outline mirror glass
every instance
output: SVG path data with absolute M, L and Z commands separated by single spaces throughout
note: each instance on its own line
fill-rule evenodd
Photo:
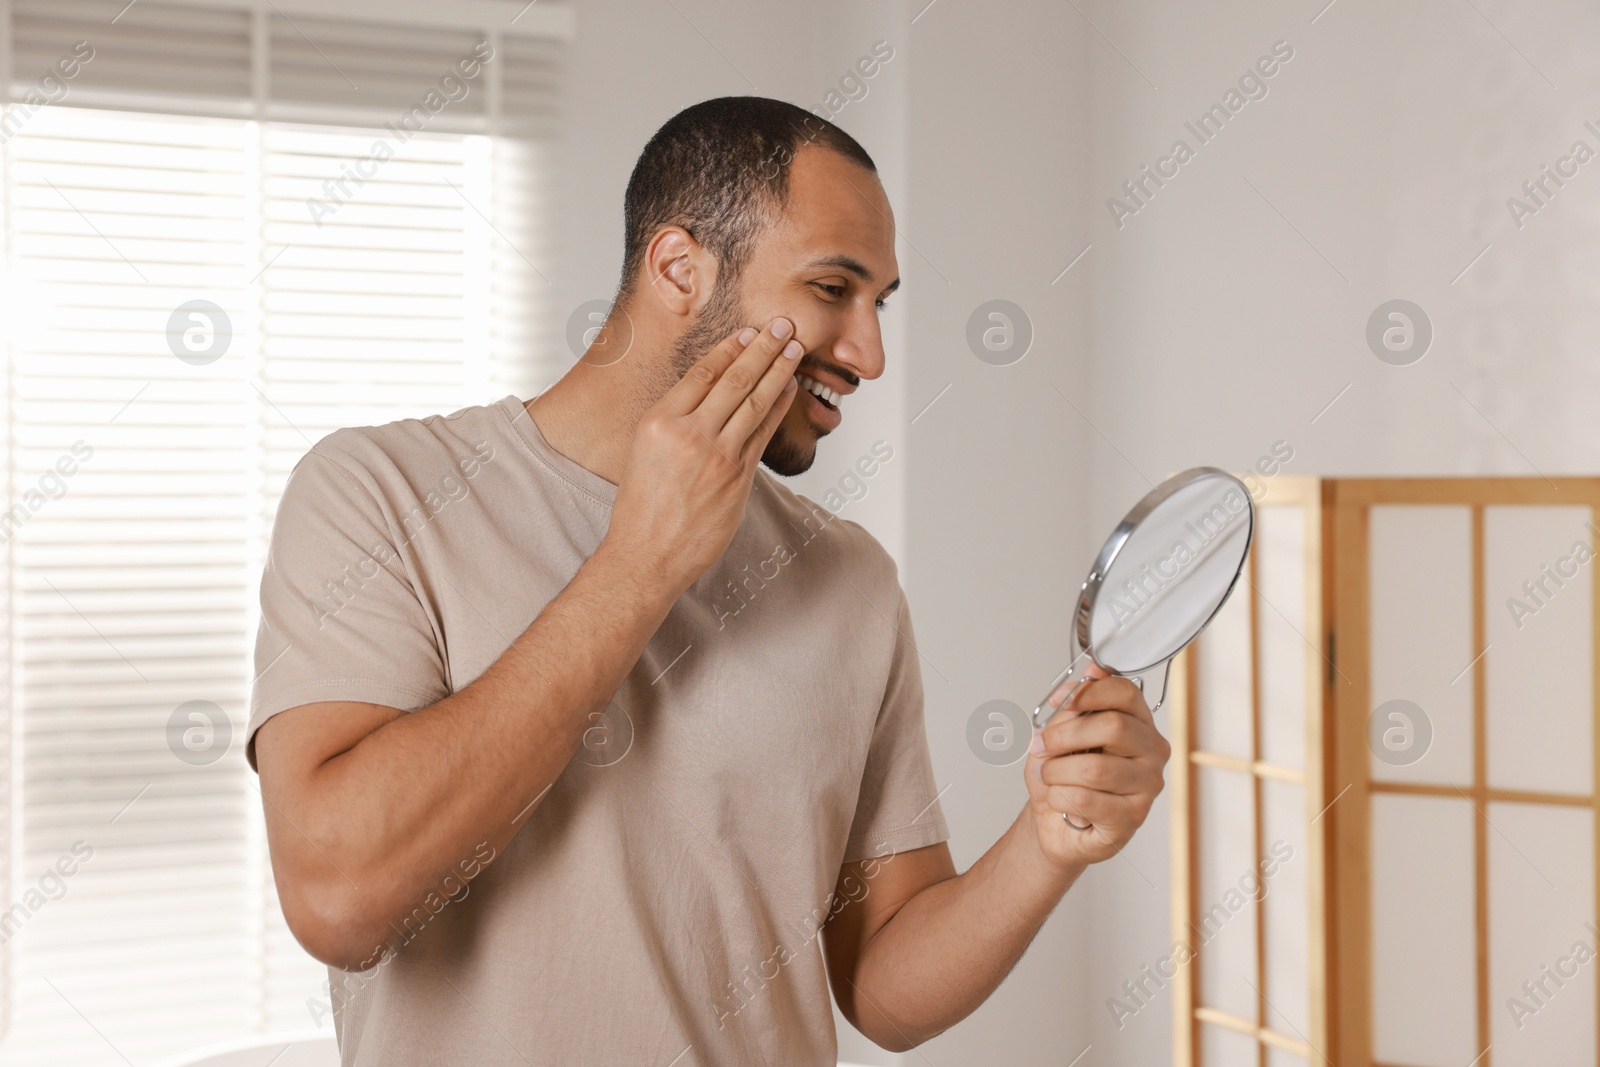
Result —
M 1202 467 L 1176 474 L 1151 491 L 1128 513 L 1104 545 L 1081 590 L 1077 604 L 1075 635 L 1080 653 L 1034 710 L 1033 725 L 1041 728 L 1075 690 L 1074 678 L 1091 660 L 1112 674 L 1137 675 L 1171 661 L 1211 621 L 1228 597 L 1241 572 L 1253 535 L 1254 512 L 1249 492 L 1241 481 L 1218 468 Z M 1165 696 L 1165 680 L 1151 709 L 1158 710 Z
M 1087 645 L 1099 665 L 1122 675 L 1147 670 L 1171 658 L 1199 633 L 1220 607 L 1235 583 L 1250 543 L 1253 515 L 1248 491 L 1234 476 L 1204 468 L 1175 476 L 1152 492 L 1118 529 L 1122 540 L 1105 566 L 1088 617 Z

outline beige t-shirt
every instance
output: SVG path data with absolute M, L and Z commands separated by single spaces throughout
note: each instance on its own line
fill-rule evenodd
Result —
M 568 765 L 503 853 L 460 893 L 427 898 L 404 923 L 403 945 L 369 972 L 330 970 L 331 996 L 309 1004 L 315 1018 L 331 1004 L 346 1067 L 470 1065 L 834 1065 L 837 1042 L 817 930 L 834 906 L 871 891 L 871 880 L 833 899 L 841 863 L 932 845 L 947 838 L 926 744 L 921 679 L 908 611 L 893 561 L 866 531 L 789 491 L 762 469 L 729 551 L 678 601 Z M 264 576 L 248 739 L 275 712 L 316 701 L 366 701 L 414 712 L 472 683 L 566 585 L 605 535 L 617 487 L 552 449 L 515 396 L 445 416 L 340 430 L 321 440 L 292 472 L 279 508 Z M 460 871 L 470 877 L 491 850 L 463 841 Z

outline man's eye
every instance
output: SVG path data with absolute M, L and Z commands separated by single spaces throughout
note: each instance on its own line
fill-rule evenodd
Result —
M 845 287 L 836 285 L 830 285 L 823 283 L 816 283 L 817 287 L 828 293 L 831 296 L 838 298 L 843 296 L 845 292 Z
M 880 313 L 885 311 L 887 307 L 886 302 L 882 299 L 878 299 L 876 302 L 876 308 Z

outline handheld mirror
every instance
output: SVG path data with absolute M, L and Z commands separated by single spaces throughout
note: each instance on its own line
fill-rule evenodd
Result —
M 1152 490 L 1125 516 L 1103 546 L 1081 588 L 1074 613 L 1074 639 L 1078 652 L 1033 713 L 1033 726 L 1041 729 L 1085 680 L 1081 672 L 1091 661 L 1109 674 L 1137 676 L 1164 665 L 1162 690 L 1151 711 L 1159 710 L 1166 694 L 1170 661 L 1201 633 L 1227 600 L 1241 573 L 1253 536 L 1254 512 L 1249 489 L 1238 479 L 1219 468 L 1199 467 L 1174 475 Z M 1068 820 L 1079 830 L 1091 829 Z

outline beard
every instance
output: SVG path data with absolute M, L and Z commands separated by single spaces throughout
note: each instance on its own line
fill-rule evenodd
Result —
M 708 303 L 674 344 L 670 381 L 663 386 L 663 391 L 682 378 L 694 364 L 719 343 L 745 325 L 754 325 L 744 311 L 735 279 L 719 280 Z M 791 477 L 808 471 L 815 461 L 817 434 L 809 442 L 794 439 L 799 435 L 789 432 L 787 413 L 764 450 L 760 461 L 778 476 Z

